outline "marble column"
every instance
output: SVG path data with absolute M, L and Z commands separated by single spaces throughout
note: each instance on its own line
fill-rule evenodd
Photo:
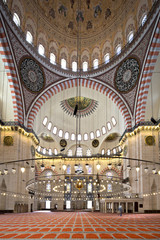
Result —
M 126 202 L 126 213 L 128 213 L 128 202 Z
M 114 213 L 114 202 L 112 202 L 112 213 Z

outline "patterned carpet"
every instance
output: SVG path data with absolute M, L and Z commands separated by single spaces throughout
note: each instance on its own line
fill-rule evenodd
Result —
M 46 212 L 33 212 L 35 213 L 30 213 L 10 214 L 0 215 L 0 239 L 160 239 L 160 214 L 125 214 L 121 217 L 116 214 L 90 213 L 90 212 Z

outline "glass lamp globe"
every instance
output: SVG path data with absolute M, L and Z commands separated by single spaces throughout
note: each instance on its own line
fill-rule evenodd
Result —
M 55 164 L 51 165 L 51 168 L 54 172 L 55 168 L 55 165 L 53 165 Z
M 45 168 L 44 164 L 41 165 L 41 170 L 43 171 Z
M 16 173 L 16 169 L 14 168 L 12 168 L 12 173 L 15 174 Z
M 24 173 L 25 171 L 25 167 L 21 167 L 21 172 Z
M 31 166 L 31 170 L 33 173 L 35 169 L 33 165 Z
M 98 169 L 99 171 L 101 166 L 98 162 L 96 166 L 97 167 L 97 171 Z
M 129 165 L 127 165 L 127 169 L 130 170 L 131 170 L 131 166 Z
M 136 168 L 137 173 L 138 171 L 139 173 L 140 168 L 138 165 Z
M 112 168 L 112 164 L 110 162 L 108 165 L 108 169 L 111 169 Z
M 7 175 L 8 173 L 8 169 L 4 169 L 4 174 Z
M 66 170 L 67 166 L 64 164 L 63 163 L 62 167 L 64 171 Z
M 145 173 L 148 173 L 148 167 L 145 167 L 144 170 Z
M 156 174 L 156 168 L 153 168 L 152 171 L 153 174 Z

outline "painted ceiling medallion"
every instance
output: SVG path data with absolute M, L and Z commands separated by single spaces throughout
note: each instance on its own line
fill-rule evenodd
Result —
M 41 68 L 37 62 L 32 59 L 28 58 L 26 58 L 22 60 L 20 66 L 20 73 L 21 79 L 26 88 L 32 92 L 36 92 L 35 93 L 39 92 L 43 89 L 45 81 L 44 78 L 43 72 Z
M 13 146 L 13 137 L 11 136 L 5 136 L 3 141 L 5 146 Z
M 146 137 L 145 140 L 146 145 L 151 146 L 155 145 L 155 136 L 152 136 L 150 135 Z
M 67 145 L 67 141 L 65 139 L 61 139 L 60 142 L 60 146 L 62 147 L 66 147 Z
M 129 58 L 123 62 L 118 69 L 116 74 L 115 81 L 115 86 L 118 90 L 119 91 L 123 93 L 126 93 L 132 90 L 135 86 L 139 77 L 140 68 L 139 64 L 137 60 L 133 58 Z
M 61 107 L 68 115 L 73 116 L 74 110 L 77 103 L 78 107 L 77 116 L 84 117 L 85 117 L 91 114 L 97 109 L 98 105 L 98 101 L 88 98 L 84 97 L 80 96 L 82 97 L 75 97 L 64 100 L 60 102 Z
M 92 141 L 92 146 L 95 148 L 99 146 L 99 140 L 95 139 Z

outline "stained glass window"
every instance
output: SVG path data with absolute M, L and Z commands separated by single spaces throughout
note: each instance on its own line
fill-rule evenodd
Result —
M 46 185 L 46 192 L 51 192 L 51 183 L 49 181 Z
M 67 183 L 66 188 L 66 192 L 69 193 L 71 192 L 71 184 L 69 183 Z
M 107 184 L 107 192 L 112 192 L 112 184 Z
M 92 183 L 88 183 L 87 191 L 88 193 L 92 193 Z

